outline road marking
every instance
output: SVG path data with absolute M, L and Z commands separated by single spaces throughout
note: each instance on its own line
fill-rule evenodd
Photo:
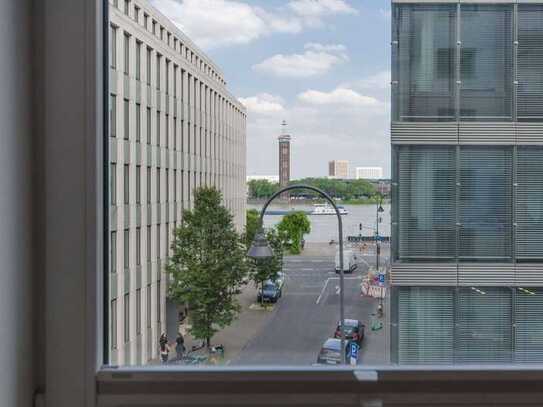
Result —
M 330 278 L 328 278 L 325 283 L 316 301 L 316 304 L 319 304 L 320 300 L 321 300 L 322 296 L 325 291 L 329 281 L 332 279 Z
M 340 287 L 338 286 L 336 286 L 335 290 L 336 288 L 336 295 L 339 295 L 341 291 Z

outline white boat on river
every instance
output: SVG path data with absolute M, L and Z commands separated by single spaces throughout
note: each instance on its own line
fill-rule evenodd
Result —
M 335 210 L 331 205 L 327 204 L 315 204 L 314 206 L 313 204 L 313 209 L 310 213 L 310 215 L 336 215 L 336 211 Z M 348 211 L 343 207 L 338 205 L 338 209 L 341 215 L 347 215 Z

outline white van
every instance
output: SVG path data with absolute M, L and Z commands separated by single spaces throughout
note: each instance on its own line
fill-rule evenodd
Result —
M 356 257 L 353 251 L 348 249 L 344 249 L 343 254 L 344 252 L 343 259 L 343 272 L 348 273 L 353 272 L 357 267 L 356 261 Z M 340 271 L 340 261 L 339 250 L 337 250 L 335 258 L 335 270 L 338 274 Z

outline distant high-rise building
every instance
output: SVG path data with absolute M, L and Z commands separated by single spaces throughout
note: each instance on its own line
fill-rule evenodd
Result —
M 345 160 L 334 160 L 329 162 L 329 177 L 341 179 L 345 179 L 349 178 L 349 161 Z
M 355 176 L 356 179 L 382 179 L 383 177 L 383 168 L 381 167 L 356 167 L 356 171 Z
M 281 188 L 288 186 L 290 179 L 290 144 L 291 136 L 287 134 L 286 121 L 282 121 L 282 130 L 281 134 L 278 139 L 279 141 L 279 183 Z M 280 196 L 284 199 L 288 199 L 290 194 L 285 193 Z

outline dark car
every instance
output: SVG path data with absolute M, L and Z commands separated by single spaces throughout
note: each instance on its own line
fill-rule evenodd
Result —
M 263 288 L 259 289 L 257 296 L 257 300 L 260 302 L 270 302 L 275 303 L 280 298 L 282 294 L 282 290 L 277 284 L 269 280 L 263 283 Z
M 330 338 L 325 341 L 322 347 L 317 358 L 317 364 L 332 365 L 336 365 L 341 364 L 342 360 L 340 355 L 341 343 L 341 339 L 334 338 Z M 350 345 L 352 341 L 345 341 L 345 346 L 344 350 L 345 354 L 345 359 L 348 360 L 349 358 L 348 352 Z
M 358 320 L 352 319 L 344 319 L 344 325 L 345 337 L 347 340 L 351 340 L 357 342 L 360 346 L 364 338 L 364 331 L 365 325 Z M 334 335 L 335 338 L 341 338 L 341 331 L 339 321 L 338 321 Z

